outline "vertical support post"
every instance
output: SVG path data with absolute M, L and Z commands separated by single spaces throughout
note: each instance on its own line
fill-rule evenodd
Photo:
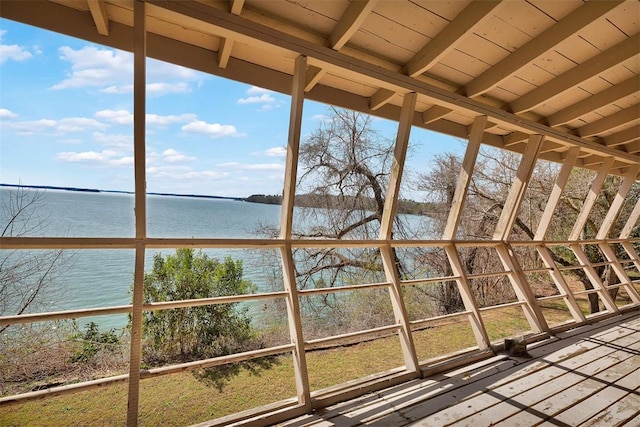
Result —
M 469 313 L 469 321 L 477 343 L 480 350 L 488 349 L 490 342 L 489 337 L 479 312 L 478 306 L 472 293 L 466 273 L 463 266 L 457 249 L 453 243 L 448 243 L 444 248 L 450 264 L 453 274 L 457 277 L 456 282 L 465 308 Z
M 618 216 L 622 208 L 626 198 L 633 185 L 640 170 L 640 165 L 633 165 L 626 173 L 615 197 L 606 215 L 596 236 L 596 239 L 604 241 L 598 243 L 598 246 L 608 261 L 611 262 L 611 267 L 614 271 L 622 284 L 626 289 L 629 296 L 635 304 L 640 303 L 640 296 L 634 287 L 632 281 L 621 264 L 614 251 L 605 240 L 606 240 L 615 220 Z
M 131 330 L 127 417 L 127 427 L 133 427 L 138 425 L 140 368 L 141 362 L 141 338 L 145 250 L 146 228 L 146 143 L 145 139 L 146 93 L 146 7 L 144 1 L 134 0 L 134 166 L 135 188 L 135 210 L 136 246 Z
M 549 328 L 530 286 L 518 262 L 512 247 L 506 242 L 511 232 L 535 166 L 538 154 L 544 140 L 543 135 L 531 135 L 516 174 L 516 178 L 511 187 L 493 235 L 493 240 L 502 241 L 496 248 L 499 257 L 507 273 L 513 288 L 519 300 L 525 303 L 524 314 L 534 332 L 548 331 Z
M 561 197 L 563 190 L 567 183 L 580 151 L 580 147 L 573 147 L 568 150 L 561 169 L 557 177 L 553 188 L 546 205 L 535 235 L 534 240 L 541 241 L 545 240 L 551 221 Z M 577 323 L 585 322 L 585 318 L 572 292 L 563 276 L 557 266 L 550 251 L 546 245 L 543 243 L 535 247 L 545 265 L 550 269 L 549 274 L 566 302 L 569 310 L 572 316 Z
M 481 144 L 487 120 L 487 116 L 477 116 L 472 124 L 468 143 L 454 195 L 452 203 L 442 239 L 445 240 L 451 240 L 455 239 L 459 223 L 461 219 L 461 212 L 465 203 L 469 186 Z
M 394 154 L 381 222 L 380 239 L 388 241 L 386 245 L 380 248 L 385 274 L 387 281 L 391 282 L 390 295 L 393 310 L 396 323 L 400 325 L 399 335 L 401 347 L 407 371 L 418 373 L 419 365 L 404 301 L 402 295 L 401 280 L 399 276 L 393 249 L 390 244 L 393 232 L 393 224 L 397 207 L 400 187 L 409 139 L 417 97 L 417 93 L 407 93 L 404 98 L 399 121 Z
M 608 157 L 603 163 L 596 177 L 592 183 L 591 187 L 584 202 L 578 217 L 570 234 L 568 240 L 578 240 L 582 232 L 594 205 L 602 188 L 614 161 L 613 157 Z
M 578 217 L 569 236 L 569 240 L 578 241 L 590 214 L 602 188 L 614 161 L 614 157 L 609 157 L 604 160 L 602 165 L 590 188 L 589 192 L 586 197 Z M 572 244 L 570 246 L 576 257 L 581 264 L 589 280 L 600 296 L 607 310 L 612 313 L 618 312 L 618 309 L 607 290 L 604 286 L 599 276 L 591 264 L 585 252 L 579 244 Z
M 453 273 L 457 277 L 456 283 L 466 310 L 470 313 L 469 317 L 472 330 L 476 339 L 479 349 L 483 350 L 489 347 L 489 338 L 481 317 L 467 277 L 455 245 L 450 241 L 455 239 L 466 199 L 473 172 L 487 122 L 487 116 L 477 116 L 472 124 L 467 147 L 460 171 L 449 214 L 442 239 L 449 241 L 444 248 Z
M 640 218 L 640 198 L 634 207 L 634 208 L 621 232 L 619 237 L 622 239 L 628 239 L 633 229 L 637 223 Z M 629 241 L 620 242 L 624 248 L 627 252 L 632 260 L 639 273 L 640 271 L 640 258 L 638 254 L 635 250 L 632 245 Z
M 299 152 L 302 114 L 304 99 L 304 88 L 307 64 L 306 57 L 300 56 L 296 59 L 292 83 L 291 104 L 287 150 L 281 217 L 281 226 L 279 238 L 285 241 L 284 246 L 280 249 L 282 261 L 284 280 L 284 286 L 287 293 L 287 310 L 290 338 L 294 345 L 293 358 L 298 401 L 301 406 L 305 407 L 307 412 L 311 410 L 310 388 L 309 384 L 299 302 L 291 243 L 293 216 Z

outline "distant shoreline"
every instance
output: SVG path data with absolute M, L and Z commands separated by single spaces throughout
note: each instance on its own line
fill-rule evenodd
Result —
M 133 195 L 135 192 L 119 190 L 107 190 L 58 186 L 34 185 L 0 184 L 0 187 L 17 188 L 26 188 L 44 190 L 58 190 L 75 192 L 98 193 L 111 193 L 128 194 Z M 187 194 L 168 193 L 148 192 L 147 195 L 167 196 L 174 197 L 205 198 L 203 199 L 220 199 L 238 201 L 244 201 L 247 199 L 240 197 L 212 196 L 208 195 Z

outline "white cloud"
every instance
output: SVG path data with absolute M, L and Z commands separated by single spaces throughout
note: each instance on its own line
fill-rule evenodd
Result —
M 1 108 L 0 109 L 0 120 L 5 119 L 17 118 L 17 114 L 14 113 L 7 109 Z
M 116 151 L 110 150 L 104 150 L 100 152 L 93 151 L 75 152 L 62 152 L 57 154 L 56 159 L 62 161 L 76 163 L 84 163 L 93 164 L 101 166 L 133 166 L 133 156 L 123 156 Z
M 100 132 L 94 132 L 93 135 L 94 141 L 104 146 L 122 149 L 126 149 L 131 150 L 133 147 L 133 135 L 113 134 L 107 134 Z
M 253 86 L 246 91 L 248 97 L 237 99 L 237 104 L 241 105 L 254 104 L 260 104 L 258 111 L 265 111 L 280 107 L 283 103 L 283 101 L 277 99 L 273 96 L 274 92 L 263 88 Z
M 107 128 L 105 124 L 91 118 L 73 117 L 58 120 L 48 119 L 43 119 L 31 121 L 21 121 L 4 124 L 7 128 L 12 129 L 21 134 L 31 134 L 45 132 L 63 134 L 80 132 L 97 129 L 102 129 Z
M 234 162 L 219 163 L 216 167 L 238 170 L 256 171 L 257 170 L 284 170 L 284 163 L 272 163 L 254 164 L 250 164 Z
M 270 94 L 266 93 L 258 96 L 250 96 L 246 98 L 242 98 L 238 99 L 237 103 L 241 105 L 247 104 L 262 103 L 266 103 L 271 104 L 276 102 L 275 98 Z
M 277 147 L 273 147 L 266 150 L 265 150 L 264 154 L 267 156 L 274 157 L 282 157 L 286 156 L 287 152 L 286 148 L 281 146 Z
M 176 150 L 172 149 L 168 149 L 162 152 L 162 157 L 165 162 L 170 163 L 175 163 L 179 162 L 192 161 L 196 159 L 195 157 L 188 156 Z
M 166 115 L 166 116 L 154 114 L 146 114 L 146 124 L 149 125 L 165 126 L 170 124 L 181 123 L 185 123 L 195 119 L 197 115 L 186 113 L 179 115 Z M 102 110 L 95 113 L 95 117 L 119 124 L 124 125 L 129 125 L 133 124 L 133 114 L 126 110 Z
M 227 136 L 233 136 L 237 135 L 237 129 L 232 125 L 222 125 L 217 123 L 211 124 L 204 121 L 197 120 L 182 126 L 182 130 L 186 132 L 195 133 L 201 133 L 209 135 L 214 138 L 217 138 Z
M 133 89 L 133 55 L 123 51 L 92 46 L 85 46 L 77 50 L 67 46 L 59 47 L 60 59 L 71 64 L 71 69 L 66 79 L 52 86 L 51 89 L 56 90 L 91 87 L 96 88 L 105 93 L 114 94 L 130 93 Z M 186 68 L 154 60 L 149 60 L 147 66 L 147 89 L 149 93 L 159 95 L 170 93 L 182 93 L 192 91 L 189 82 L 202 79 L 203 75 Z
M 0 44 L 0 64 L 3 64 L 6 60 L 23 61 L 32 58 L 32 54 L 27 50 L 20 46 L 15 44 L 11 45 Z M 0 41 L 6 32 L 6 30 L 0 30 Z

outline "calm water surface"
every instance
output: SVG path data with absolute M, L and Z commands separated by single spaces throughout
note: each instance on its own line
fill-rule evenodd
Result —
M 278 226 L 281 207 L 273 205 L 267 205 L 227 200 L 161 196 L 149 196 L 147 200 L 148 232 L 149 237 L 246 238 L 258 237 L 255 230 L 260 225 Z M 43 192 L 36 209 L 33 224 L 42 222 L 44 227 L 28 234 L 32 236 L 63 237 L 134 237 L 134 198 L 130 194 L 92 193 L 48 190 Z M 68 251 L 73 258 L 72 264 L 61 273 L 58 287 L 48 295 L 44 303 L 46 311 L 100 307 L 129 304 L 131 300 L 130 290 L 134 268 L 134 251 L 129 249 L 93 250 L 94 249 Z M 267 287 L 261 254 L 267 251 L 231 250 L 204 250 L 212 256 L 219 258 L 230 256 L 244 261 L 245 276 L 261 287 Z M 102 316 L 94 319 L 79 319 L 81 325 L 91 320 L 95 320 L 105 327 L 126 325 L 126 316 Z M 15 190 L 0 189 L 0 198 L 5 203 Z M 148 269 L 157 250 L 147 250 L 146 265 Z M 6 223 L 6 213 L 2 212 L 1 225 Z M 170 253 L 174 250 L 163 250 L 162 253 Z

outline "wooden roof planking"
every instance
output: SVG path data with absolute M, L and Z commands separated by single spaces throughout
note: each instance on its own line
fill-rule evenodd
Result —
M 147 53 L 150 57 L 284 93 L 290 93 L 295 60 L 300 54 L 307 57 L 305 98 L 398 120 L 405 93 L 418 93 L 412 125 L 467 139 L 474 118 L 482 114 L 488 117 L 483 143 L 523 153 L 530 134 L 543 134 L 546 138 L 539 157 L 561 162 L 571 146 L 581 147 L 576 165 L 596 169 L 609 157 L 615 158 L 612 173 L 621 174 L 640 162 L 640 6 L 639 0 L 562 0 L 447 1 L 437 0 L 340 0 L 312 1 L 268 0 L 196 1 L 147 0 Z M 0 16 L 119 49 L 133 51 L 133 4 L 135 0 L 40 0 L 36 1 L 0 0 Z

